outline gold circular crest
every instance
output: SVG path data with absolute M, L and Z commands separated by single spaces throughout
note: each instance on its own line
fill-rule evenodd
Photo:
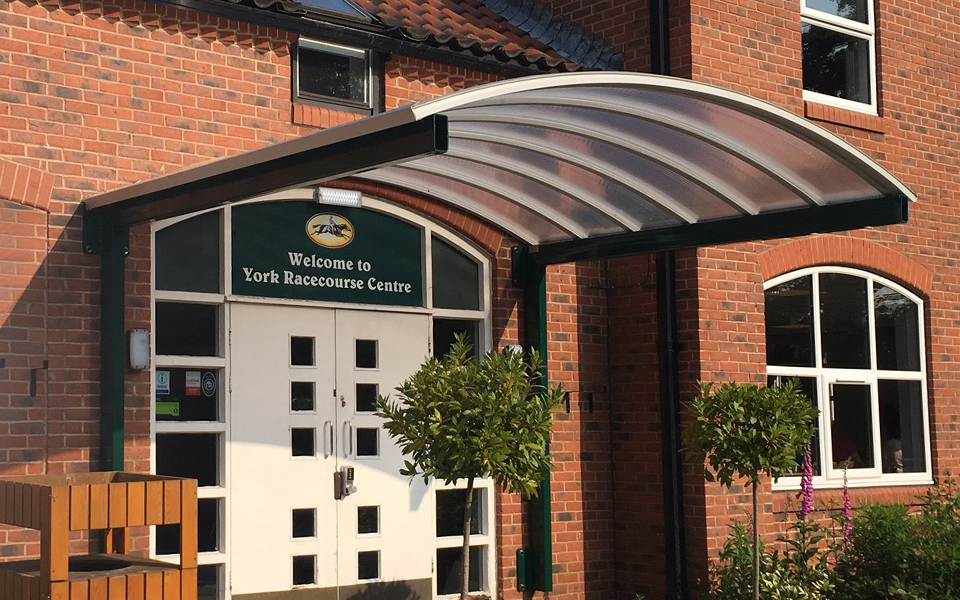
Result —
M 353 240 L 355 233 L 354 227 L 350 221 L 340 215 L 331 213 L 320 213 L 311 217 L 306 223 L 305 229 L 309 237 L 314 243 L 327 248 L 340 248 L 346 246 Z

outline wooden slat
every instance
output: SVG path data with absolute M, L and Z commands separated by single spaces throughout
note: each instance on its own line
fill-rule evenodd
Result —
M 25 588 L 24 590 L 25 600 L 41 600 L 41 586 L 40 579 L 36 577 L 24 577 L 24 582 Z
M 23 484 L 22 489 L 23 498 L 22 503 L 22 512 L 21 517 L 23 521 L 19 524 L 23 527 L 32 527 L 33 523 L 33 512 L 32 491 L 35 486 L 28 484 Z
M 145 575 L 141 573 L 139 574 L 131 574 L 127 576 L 127 581 L 126 600 L 145 600 Z
M 30 527 L 37 530 L 41 529 L 46 514 L 41 511 L 41 496 L 45 493 L 45 489 L 41 486 L 37 485 L 31 485 L 31 523 Z
M 105 484 L 96 484 L 90 486 L 90 498 L 89 505 L 90 521 L 89 525 L 90 529 L 104 529 L 108 527 L 108 486 Z M 91 595 L 93 591 L 91 588 Z
M 109 527 L 124 527 L 126 524 L 127 508 L 127 487 L 125 483 L 111 483 L 109 486 Z
M 23 576 L 15 575 L 12 583 L 13 591 L 13 600 L 25 600 L 23 597 L 23 581 L 22 583 Z
M 15 524 L 16 514 L 15 498 L 16 490 L 16 485 L 8 481 L 5 487 L 5 492 L 7 512 L 7 516 L 5 522 L 9 524 Z
M 155 525 L 163 523 L 163 481 L 147 481 L 146 486 L 145 513 L 145 525 Z
M 71 600 L 69 592 L 69 583 L 65 581 L 55 582 L 51 583 L 49 596 L 50 600 Z
M 163 574 L 160 572 L 150 572 L 145 575 L 145 600 L 163 600 Z
M 69 582 L 69 600 L 89 600 L 89 585 L 88 580 L 77 580 Z
M 163 571 L 163 600 L 180 600 L 180 583 L 181 585 L 180 571 L 175 570 Z
M 8 484 L 8 482 L 0 480 L 0 523 L 7 523 L 8 516 L 7 515 L 7 510 L 6 487 Z
M 108 577 L 108 600 L 126 600 L 126 576 L 122 575 Z
M 145 482 L 141 481 L 137 481 L 127 483 L 127 526 L 139 526 L 145 524 L 145 499 L 146 489 Z
M 108 589 L 107 580 L 103 578 L 91 579 L 89 582 L 89 587 L 88 600 L 108 600 Z
M 13 594 L 13 571 L 4 571 L 0 572 L 0 598 L 11 598 Z
M 181 569 L 181 596 L 180 600 L 197 600 L 198 589 L 197 586 L 197 570 L 196 568 L 189 569 Z
M 90 485 L 75 485 L 70 487 L 70 530 L 74 531 L 90 529 L 89 522 L 89 501 Z M 71 588 L 71 594 L 73 593 Z
M 181 480 L 169 480 L 163 482 L 164 486 L 163 500 L 164 504 L 163 515 L 163 521 L 165 524 L 178 523 L 180 518 Z
M 13 524 L 19 526 L 23 527 L 23 515 L 24 511 L 23 502 L 23 489 L 24 487 L 22 483 L 17 482 L 13 484 L 14 492 L 14 511 Z
M 197 504 L 197 482 L 193 479 L 186 479 L 181 481 L 180 511 L 181 513 L 179 517 L 181 534 L 180 539 L 180 563 L 181 569 L 189 569 L 196 568 L 197 564 L 198 539 Z
M 65 486 L 58 486 L 45 489 L 41 501 L 41 511 L 46 515 L 41 532 L 41 560 L 40 575 L 46 585 L 54 581 L 64 581 L 68 578 L 69 526 L 69 488 Z

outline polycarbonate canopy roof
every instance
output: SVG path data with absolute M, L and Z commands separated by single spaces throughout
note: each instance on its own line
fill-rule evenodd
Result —
M 583 240 L 761 214 L 895 196 L 916 200 L 912 192 L 875 162 L 839 138 L 792 113 L 741 94 L 687 80 L 645 74 L 594 72 L 527 77 L 480 86 L 279 144 L 96 196 L 85 202 L 89 210 L 128 203 L 141 196 L 152 197 L 242 172 L 333 144 L 356 142 L 443 114 L 448 121 L 448 150 L 385 158 L 375 153 L 334 173 L 286 172 L 258 191 L 275 191 L 350 176 L 407 190 L 447 203 L 492 223 L 524 243 L 534 245 Z M 165 215 L 141 211 L 141 218 L 159 218 Z M 242 199 L 224 194 L 219 203 Z

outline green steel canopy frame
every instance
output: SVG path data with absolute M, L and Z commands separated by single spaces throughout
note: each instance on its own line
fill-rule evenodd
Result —
M 84 201 L 84 251 L 101 255 L 101 387 L 103 468 L 123 469 L 124 265 L 129 225 L 172 217 L 280 191 L 351 177 L 409 191 L 458 208 L 494 225 L 519 242 L 514 251 L 514 282 L 525 290 L 525 342 L 547 355 L 546 272 L 547 265 L 727 243 L 904 223 L 913 192 L 856 148 L 795 114 L 741 94 L 691 81 L 648 74 L 591 72 L 526 77 L 483 85 L 91 197 Z M 551 591 L 552 578 L 549 476 L 538 501 L 530 507 L 531 535 L 520 573 L 521 588 Z

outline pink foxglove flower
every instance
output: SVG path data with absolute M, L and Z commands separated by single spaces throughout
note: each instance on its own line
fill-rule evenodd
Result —
M 802 462 L 802 471 L 800 489 L 796 496 L 801 500 L 800 508 L 798 512 L 798 518 L 802 520 L 806 518 L 813 510 L 813 491 L 812 487 L 813 471 L 812 459 L 810 446 L 808 445 L 805 451 Z
M 843 507 L 842 511 L 843 523 L 843 536 L 845 544 L 849 544 L 852 530 L 852 524 L 851 503 L 849 493 L 847 473 L 847 468 L 844 466 L 843 491 Z

